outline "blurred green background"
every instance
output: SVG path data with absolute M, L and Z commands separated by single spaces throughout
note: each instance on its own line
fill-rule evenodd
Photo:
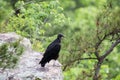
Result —
M 64 80 L 92 80 L 94 73 L 95 63 L 96 65 L 97 60 L 95 59 L 88 59 L 82 60 L 82 58 L 86 58 L 95 57 L 94 53 L 95 51 L 95 46 L 98 41 L 102 39 L 105 35 L 109 34 L 109 36 L 108 37 L 104 39 L 99 48 L 99 51 L 100 55 L 106 51 L 114 41 L 118 39 L 120 34 L 120 0 L 0 0 L 0 33 L 11 32 L 15 32 L 20 35 L 29 38 L 31 41 L 33 49 L 40 52 L 44 52 L 44 51 L 49 44 L 51 42 L 55 39 L 57 34 L 62 32 L 65 36 L 65 37 L 62 41 L 62 48 L 60 53 L 59 60 L 63 66 L 61 67 L 63 68 Z M 112 52 L 104 61 L 101 67 L 99 75 L 99 80 L 120 80 L 120 45 L 119 45 L 115 47 L 115 48 Z

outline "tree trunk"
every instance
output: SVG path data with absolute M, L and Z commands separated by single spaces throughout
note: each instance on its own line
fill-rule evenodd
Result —
M 93 77 L 93 80 L 98 80 L 99 76 L 99 73 L 101 65 L 103 61 L 104 60 L 99 60 L 101 61 L 98 61 L 96 66 L 95 69 L 95 73 Z

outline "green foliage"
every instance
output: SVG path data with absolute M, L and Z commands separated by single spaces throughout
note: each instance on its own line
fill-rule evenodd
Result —
M 23 53 L 24 49 L 19 43 L 19 41 L 15 41 L 17 42 L 8 43 L 4 43 L 0 45 L 0 67 L 4 69 L 7 68 L 14 68 L 17 63 L 19 59 L 19 56 Z
M 117 77 L 112 80 L 119 80 L 120 79 L 120 75 L 117 76 Z
M 76 77 L 74 80 L 84 80 L 86 78 L 77 78 L 74 74 L 77 72 L 72 72 L 72 74 L 75 76 L 68 75 L 71 74 L 71 69 L 77 67 L 81 69 L 82 68 L 81 66 L 79 67 L 77 66 L 80 64 L 84 66 L 83 69 L 85 69 L 85 73 L 91 74 L 94 75 L 93 74 L 89 72 L 93 72 L 94 74 L 93 67 L 95 65 L 96 61 L 92 63 L 91 63 L 88 61 L 82 61 L 79 59 L 86 57 L 95 57 L 92 55 L 95 51 L 95 44 L 100 40 L 106 35 L 108 34 L 107 38 L 104 42 L 103 40 L 101 47 L 100 45 L 98 52 L 99 50 L 100 55 L 101 55 L 107 50 L 108 50 L 111 45 L 111 39 L 113 43 L 114 41 L 115 40 L 119 38 L 119 18 L 120 20 L 119 13 L 119 6 L 117 5 L 116 4 L 117 1 L 113 1 L 110 3 L 114 6 L 111 8 L 110 9 L 109 1 L 110 0 L 108 0 L 105 6 L 104 7 L 98 7 L 100 8 L 93 6 L 92 7 L 90 6 L 76 9 L 73 13 L 76 14 L 73 16 L 72 14 L 71 16 L 68 14 L 71 18 L 72 16 L 72 22 L 69 26 L 69 31 L 63 32 L 68 35 L 66 41 L 63 42 L 63 51 L 60 53 L 62 54 L 60 58 L 61 61 L 65 69 L 67 64 L 68 66 L 68 70 L 65 71 L 66 80 L 67 80 L 68 76 L 70 78 L 68 79 Z M 106 62 L 107 64 L 104 64 L 101 68 L 101 74 L 99 78 L 102 79 L 108 79 L 108 80 L 112 78 L 111 75 L 114 75 L 114 77 L 119 74 L 119 72 L 115 72 L 114 68 L 115 68 L 119 69 L 118 63 L 117 62 L 115 66 L 114 64 L 116 63 L 113 62 L 113 64 L 111 63 Z M 87 77 L 87 74 L 85 74 L 79 73 L 79 76 L 84 76 L 88 79 L 90 79 L 93 77 L 91 76 Z M 92 67 L 85 67 L 86 65 Z M 100 3 L 104 3 L 104 0 L 103 2 L 101 1 Z M 110 64 L 111 64 L 111 66 L 109 66 L 107 65 Z M 111 55 L 111 57 L 109 59 L 113 57 Z M 99 6 L 104 5 L 102 4 Z M 86 56 L 83 55 L 86 54 Z M 114 55 L 118 56 L 115 54 L 114 54 Z M 119 60 L 117 59 L 116 59 L 117 61 Z M 99 18 L 96 18 L 97 17 Z M 71 34 L 72 33 L 74 34 Z M 112 73 L 114 74 L 111 74 Z
M 109 35 L 109 33 L 112 37 L 113 35 L 113 39 L 116 39 L 120 29 L 119 26 L 120 26 L 119 21 L 120 23 L 120 15 L 119 17 L 120 10 L 119 6 L 115 5 L 117 6 L 113 5 L 113 3 L 109 3 L 104 7 L 106 8 L 102 10 L 98 17 L 98 21 L 99 25 L 97 28 L 98 28 L 98 34 L 100 34 L 99 37 L 102 37 L 104 35 Z
M 12 14 L 10 13 L 12 9 L 11 8 L 10 4 L 8 3 L 4 0 L 0 0 L 0 32 L 5 32 L 5 28 L 3 28 L 7 25 L 6 24 L 8 17 Z M 8 8 L 8 6 L 9 6 L 9 7 Z
M 66 24 L 68 20 L 63 13 L 63 9 L 60 5 L 59 1 L 55 1 L 51 0 L 53 1 L 47 1 L 43 2 L 39 1 L 35 1 L 28 3 L 30 2 L 18 1 L 15 5 L 16 9 L 20 9 L 20 13 L 19 13 L 16 15 L 14 15 L 15 11 L 12 16 L 10 16 L 7 22 L 5 21 L 4 24 L 5 22 L 8 24 L 4 26 L 2 26 L 4 25 L 0 26 L 1 30 L 0 32 L 13 32 L 13 31 L 19 34 L 28 38 L 32 41 L 33 45 L 33 48 L 37 50 L 38 51 L 42 50 L 43 52 L 42 45 L 40 46 L 36 46 L 34 45 L 40 44 L 43 40 L 44 36 L 43 35 L 47 36 L 51 36 L 52 35 L 57 34 L 62 31 L 63 31 L 65 27 L 62 25 L 65 25 Z M 40 43 L 37 41 L 41 41 Z
M 14 16 L 11 16 L 9 20 L 9 22 L 7 26 L 8 31 L 14 31 L 23 36 L 33 39 L 33 38 L 35 39 L 39 39 L 39 36 L 44 34 L 46 30 L 46 34 L 47 34 L 51 35 L 48 33 L 54 34 L 51 32 L 55 32 L 56 31 L 57 34 L 58 31 L 56 29 L 57 26 L 57 28 L 63 26 L 65 22 L 65 18 L 66 19 L 63 13 L 61 12 L 63 11 L 62 7 L 59 6 L 59 2 L 57 1 L 42 2 L 32 3 L 27 4 L 22 1 L 18 1 L 16 4 L 16 7 L 21 10 L 20 12 L 22 13 L 18 14 L 18 17 Z M 55 28 L 53 29 L 55 31 L 50 31 L 53 30 L 50 28 Z
M 32 47 L 35 51 L 39 51 L 44 52 L 45 48 L 44 50 L 43 45 L 39 40 L 33 40 L 33 44 Z
M 11 7 L 6 7 L 10 4 L 4 1 L 5 0 L 0 0 L 0 23 L 4 20 L 9 16 L 9 11 L 11 11 Z
M 42 80 L 39 78 L 35 78 L 35 80 Z
M 82 61 L 84 62 L 81 61 L 79 65 L 79 62 L 77 67 L 73 67 L 68 70 L 64 72 L 65 78 L 65 80 L 92 80 L 93 70 L 92 71 L 93 66 L 90 64 L 93 64 L 93 62 L 89 60 L 90 61 Z M 86 64 L 87 63 L 89 64 Z M 90 71 L 90 69 L 91 69 L 91 70 Z
M 73 21 L 72 19 L 72 24 L 70 24 L 70 26 L 68 30 L 65 30 L 67 31 L 63 33 L 67 34 L 65 35 L 69 34 L 67 37 L 66 36 L 64 40 L 63 38 L 63 49 L 66 49 L 62 51 L 61 54 L 60 58 L 63 65 L 67 65 L 64 63 L 71 63 L 72 60 L 73 62 L 76 58 L 76 60 L 79 59 L 80 59 L 80 57 L 85 53 L 83 52 L 90 53 L 94 51 L 94 47 L 93 47 L 95 43 L 90 43 L 96 41 L 95 38 L 95 25 L 96 27 L 95 22 L 95 17 L 97 13 L 97 9 L 92 7 L 88 8 L 89 7 L 85 8 L 81 9 L 81 8 L 76 10 L 75 13 L 75 17 Z M 92 10 L 90 11 L 87 10 Z M 73 34 L 70 33 L 75 33 Z M 64 60 L 63 58 L 64 55 Z M 82 15 L 79 15 L 80 14 Z M 67 58 L 68 57 L 70 58 Z

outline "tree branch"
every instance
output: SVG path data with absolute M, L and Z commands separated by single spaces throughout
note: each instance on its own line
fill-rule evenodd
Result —
M 67 63 L 64 67 L 63 70 L 64 72 L 68 66 L 73 63 L 80 60 L 95 60 L 96 59 L 97 61 L 97 58 L 91 57 L 87 57 L 89 58 L 78 58 L 71 61 L 69 62 L 71 63 Z
M 99 46 L 100 46 L 103 41 L 107 36 L 106 34 L 101 40 L 100 38 L 98 43 L 96 43 L 95 48 L 95 52 L 94 53 L 98 60 L 99 60 L 100 57 L 98 51 Z
M 98 80 L 99 76 L 100 66 L 101 68 L 102 62 L 103 61 L 98 61 L 96 66 L 95 67 L 95 72 L 93 78 L 93 80 Z
M 87 57 L 89 58 L 81 58 L 78 60 L 83 60 L 94 59 L 98 59 L 93 57 L 94 58 L 90 57 Z
M 120 30 L 117 30 L 115 33 L 114 31 L 104 35 L 104 36 L 101 40 L 98 36 L 99 41 L 96 43 L 95 48 L 95 52 L 94 53 L 98 60 L 100 60 L 100 55 L 99 57 L 98 49 L 101 44 L 108 36 L 116 34 L 118 32 L 120 32 Z M 107 51 L 106 50 L 106 52 L 107 52 Z M 110 50 L 110 52 L 111 52 L 111 51 Z
M 118 40 L 114 43 L 113 43 L 109 49 L 109 50 L 106 51 L 104 55 L 103 55 L 100 57 L 104 59 L 105 58 L 113 51 L 114 47 L 115 47 L 120 43 L 120 39 Z
M 96 67 L 95 68 L 95 73 L 93 77 L 93 80 L 98 80 L 99 74 L 100 69 L 101 65 L 106 57 L 111 53 L 116 46 L 120 43 L 120 39 L 118 40 L 114 43 L 113 43 L 109 49 L 109 50 L 106 51 L 104 55 L 102 55 L 97 63 Z

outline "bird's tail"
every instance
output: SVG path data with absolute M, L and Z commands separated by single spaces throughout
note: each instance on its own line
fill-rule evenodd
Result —
M 39 65 L 40 63 L 42 67 L 44 67 L 46 63 L 43 58 L 39 63 Z

